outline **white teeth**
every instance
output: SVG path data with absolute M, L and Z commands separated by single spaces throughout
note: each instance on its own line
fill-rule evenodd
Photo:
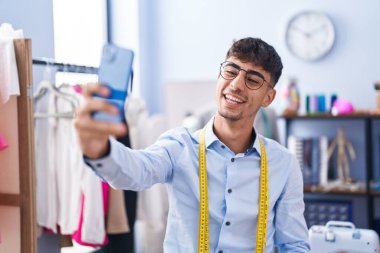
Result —
M 226 94 L 228 95 L 225 95 L 227 99 L 231 100 L 238 103 L 243 103 L 243 101 L 233 96 Z

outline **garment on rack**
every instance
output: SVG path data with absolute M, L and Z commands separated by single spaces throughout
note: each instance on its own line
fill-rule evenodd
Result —
M 82 163 L 83 167 L 82 173 L 81 178 L 80 192 L 81 198 L 80 204 L 79 221 L 75 230 L 72 236 L 73 240 L 82 245 L 96 247 L 106 245 L 109 241 L 105 229 L 105 217 L 107 214 L 108 206 L 109 186 L 106 182 L 101 182 L 99 178 L 92 172 L 88 173 L 86 165 Z M 59 90 L 64 93 L 76 96 L 79 101 L 81 98 L 81 93 L 78 93 L 71 85 L 59 85 Z M 82 153 L 78 152 L 80 155 L 82 160 Z
M 81 226 L 81 237 L 84 242 L 102 244 L 105 240 L 105 234 L 103 202 L 101 181 L 92 172 L 88 173 L 88 170 L 83 162 L 82 156 L 76 136 L 73 124 L 73 119 L 66 117 L 59 117 L 59 112 L 72 110 L 72 98 L 68 99 L 68 96 L 57 96 L 52 93 L 48 92 L 37 101 L 35 108 L 39 115 L 49 115 L 45 118 L 35 119 L 36 153 L 36 175 L 37 221 L 38 225 L 45 227 L 56 233 L 58 232 L 57 228 L 59 225 L 61 234 L 72 234 L 78 230 L 81 206 L 81 194 L 84 195 L 82 223 Z M 58 91 L 66 94 L 70 93 L 72 96 L 76 94 L 71 87 L 65 87 Z
M 81 208 L 78 229 L 73 233 L 72 238 L 74 240 L 78 243 L 85 246 L 94 246 L 92 247 L 108 245 L 109 241 L 105 232 L 105 228 L 104 217 L 106 214 L 108 207 L 108 203 L 109 185 L 105 182 L 101 182 L 101 188 L 96 186 L 99 186 L 98 181 L 94 179 L 93 174 L 87 174 L 83 183 L 90 187 L 85 187 L 83 192 L 81 196 Z M 88 192 L 88 190 L 95 191 L 95 195 L 93 192 Z M 100 203 L 103 206 L 99 206 Z
M 58 200 L 58 212 L 57 223 L 61 228 L 61 234 L 71 234 L 78 227 L 79 211 L 79 204 L 82 178 L 84 173 L 81 171 L 85 170 L 85 165 L 80 161 L 82 158 L 81 152 L 76 138 L 76 134 L 73 125 L 73 119 L 63 118 L 50 119 L 55 122 L 55 130 L 54 137 L 56 153 L 55 160 L 56 183 Z M 58 97 L 55 97 L 55 113 L 60 110 L 67 111 L 72 110 L 70 103 Z
M 0 151 L 8 147 L 8 144 L 4 136 L 0 133 Z
M 36 174 L 37 206 L 37 221 L 39 225 L 52 230 L 56 234 L 58 225 L 62 234 L 71 234 L 77 228 L 77 224 L 79 217 L 79 210 L 81 175 L 85 169 L 83 164 L 79 147 L 74 130 L 72 119 L 63 118 L 48 118 L 45 120 L 35 120 L 36 140 Z M 58 112 L 58 108 L 63 109 L 70 106 L 67 102 L 57 97 L 46 95 L 45 113 L 52 115 Z M 41 102 L 36 104 L 36 108 L 39 112 L 44 111 L 44 104 L 42 100 Z
M 11 24 L 4 23 L 0 27 L 0 103 L 6 103 L 11 95 L 20 95 L 20 91 L 18 74 L 13 39 L 22 38 L 23 34 L 22 30 L 14 30 Z
M 57 192 L 55 184 L 54 158 L 55 156 L 54 130 L 52 125 L 53 122 L 50 118 L 45 120 L 35 120 L 35 145 L 36 167 L 36 200 L 37 220 L 37 224 L 52 231 L 57 232 L 57 205 L 58 207 L 57 198 Z M 54 102 L 53 97 L 45 96 L 40 102 L 35 104 L 35 110 L 39 112 L 49 113 L 54 109 L 49 105 Z
M 106 230 L 108 234 L 115 234 L 130 233 L 130 227 L 129 227 L 125 201 L 124 200 L 124 194 L 123 190 L 118 189 L 114 189 L 110 186 L 109 195 L 109 202 L 107 216 L 106 226 Z
M 47 131 L 44 131 L 36 125 L 37 135 L 36 133 L 37 145 L 36 149 L 37 159 L 37 165 L 36 169 L 37 175 L 37 201 L 37 210 L 41 213 L 37 216 L 39 224 L 57 233 L 57 226 L 60 226 L 60 230 L 62 234 L 71 234 L 75 231 L 79 217 L 79 209 L 81 178 L 82 174 L 85 169 L 83 164 L 80 150 L 77 142 L 72 119 L 66 118 L 47 118 L 46 123 Z M 72 107 L 68 102 L 58 97 L 47 95 L 48 99 L 48 114 L 52 115 L 56 114 L 59 110 L 67 110 Z M 43 120 L 37 120 L 36 124 L 40 123 L 44 125 Z M 47 143 L 40 142 L 47 138 Z
M 107 236 L 109 241 L 107 245 L 94 252 L 99 253 L 134 253 L 135 246 L 134 239 L 134 225 L 136 217 L 136 209 L 137 193 L 133 191 L 121 191 L 124 196 L 123 201 L 123 205 L 125 202 L 126 214 L 124 213 L 128 218 L 128 222 L 129 232 L 119 233 L 114 233 L 108 232 Z

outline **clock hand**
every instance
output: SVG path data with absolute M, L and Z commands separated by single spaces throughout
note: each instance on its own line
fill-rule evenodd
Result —
M 310 32 L 306 32 L 306 31 L 302 29 L 297 26 L 293 26 L 292 29 L 301 33 L 307 37 L 308 39 L 311 35 L 311 34 Z
M 316 34 L 317 33 L 321 30 L 325 30 L 326 25 L 324 24 L 316 28 L 314 28 L 311 32 L 310 30 L 310 35 Z

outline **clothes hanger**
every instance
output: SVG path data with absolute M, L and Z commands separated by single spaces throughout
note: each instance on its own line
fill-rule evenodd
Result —
M 73 98 L 73 95 L 64 93 L 58 90 L 58 88 L 54 86 L 51 82 L 47 80 L 43 80 L 40 84 L 40 88 L 38 92 L 37 91 L 34 97 L 34 102 L 36 103 L 40 99 L 46 94 L 50 91 L 52 95 L 57 97 L 66 101 L 70 104 L 71 108 L 71 110 L 63 112 L 51 113 L 40 113 L 36 112 L 33 117 L 37 119 L 44 118 L 74 118 L 75 116 L 75 111 L 79 102 L 80 101 L 76 102 Z
M 67 96 L 67 98 L 72 100 L 75 104 L 75 107 L 78 107 L 80 105 L 80 101 L 78 97 L 76 95 L 72 94 L 67 90 L 64 89 L 68 89 L 74 91 L 74 85 L 67 83 L 62 83 L 58 85 L 57 89 L 62 95 Z
M 75 102 L 74 97 L 73 95 L 61 92 L 53 83 L 51 80 L 52 80 L 52 72 L 50 64 L 48 63 L 44 71 L 43 75 L 44 79 L 39 85 L 39 87 L 37 91 L 34 95 L 34 101 L 35 103 L 39 101 L 47 92 L 51 92 L 51 94 L 66 101 L 70 103 L 72 110 L 65 112 L 60 112 L 51 114 L 47 113 L 35 113 L 34 116 L 36 119 L 41 118 L 52 118 L 50 117 L 59 118 L 74 118 L 75 114 L 75 110 L 77 106 Z M 79 105 L 79 100 L 78 103 Z

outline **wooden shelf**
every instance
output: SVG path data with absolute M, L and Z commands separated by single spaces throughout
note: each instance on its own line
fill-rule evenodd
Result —
M 380 120 L 380 116 L 379 114 L 361 113 L 355 113 L 348 115 L 343 115 L 333 116 L 332 114 L 326 113 L 316 113 L 318 114 L 300 115 L 290 115 L 288 116 L 284 115 L 280 116 L 281 118 L 286 119 L 312 119 L 310 120 L 317 119 L 354 119 L 373 118 L 379 118 Z
M 376 196 L 380 196 L 380 191 L 371 189 L 370 192 L 371 195 Z
M 304 185 L 304 193 L 309 193 L 328 194 L 337 194 L 356 195 L 366 195 L 368 190 L 361 188 L 353 190 L 347 189 L 338 188 L 338 187 L 327 189 L 323 187 L 319 186 Z
M 0 206 L 21 206 L 20 195 L 18 194 L 6 194 L 0 193 Z

